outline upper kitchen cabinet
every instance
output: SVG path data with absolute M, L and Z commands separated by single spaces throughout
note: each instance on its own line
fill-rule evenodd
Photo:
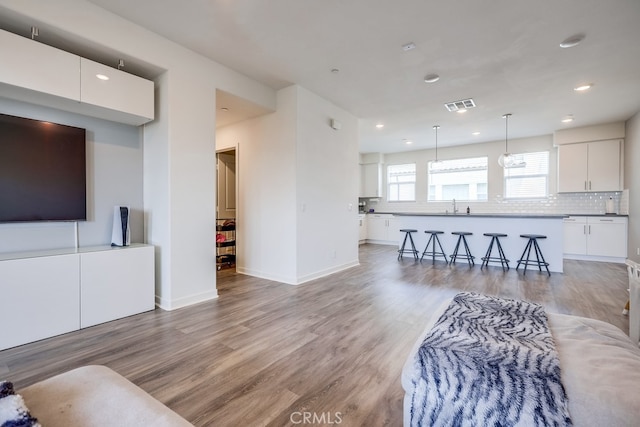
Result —
M 80 57 L 0 29 L 0 54 L 3 59 L 3 64 L 0 68 L 0 83 L 2 87 L 2 95 L 8 95 L 17 94 L 16 89 L 21 89 L 27 97 L 36 95 L 28 91 L 46 94 L 74 101 L 80 101 Z
M 381 172 L 382 166 L 378 163 L 360 164 L 361 175 L 360 188 L 360 197 L 381 197 L 381 186 L 382 188 Z
M 154 86 L 153 82 L 102 64 L 86 59 L 81 57 L 81 100 L 88 108 L 92 108 L 101 113 L 103 118 L 110 120 L 133 124 L 142 124 L 154 119 Z
M 371 198 L 377 198 L 382 196 L 382 178 L 384 159 L 384 154 L 380 153 L 362 153 L 360 156 L 360 197 Z
M 586 192 L 609 191 L 621 191 L 623 186 L 622 179 L 622 160 L 621 156 L 622 150 L 622 139 L 607 140 L 563 145 L 558 146 L 558 192 Z
M 0 69 L 0 96 L 99 118 L 132 125 L 141 125 L 154 119 L 154 86 L 153 82 L 89 60 L 76 55 L 0 29 L 0 52 L 4 64 Z

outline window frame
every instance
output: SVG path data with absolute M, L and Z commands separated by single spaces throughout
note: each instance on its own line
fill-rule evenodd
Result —
M 544 150 L 540 151 L 516 153 L 510 154 L 516 156 L 521 155 L 525 156 L 528 155 L 546 153 L 546 164 L 547 168 L 546 173 L 541 173 L 525 175 L 507 176 L 507 171 L 512 170 L 516 170 L 519 168 L 509 168 L 503 169 L 503 200 L 542 200 L 548 198 L 550 193 L 549 185 L 550 187 L 550 154 L 549 150 Z M 521 196 L 509 195 L 507 193 L 507 182 L 511 179 L 542 178 L 541 177 L 545 178 L 545 194 L 536 196 L 530 195 Z
M 445 198 L 436 199 L 438 198 L 431 199 L 432 190 L 431 190 L 434 185 L 432 183 L 432 166 L 435 162 L 435 160 L 431 160 L 427 162 L 427 189 L 426 193 L 427 203 L 434 203 L 450 201 L 452 199 L 468 202 L 487 202 L 489 197 L 489 155 L 480 155 L 478 156 L 474 156 L 443 160 L 442 162 L 452 162 L 479 159 L 484 159 L 484 166 L 475 169 L 485 173 L 485 178 L 484 182 L 476 183 L 476 198 L 461 198 L 457 197 Z M 477 198 L 478 193 L 477 189 L 484 184 L 484 191 L 479 194 L 484 194 L 484 198 Z M 455 173 L 455 169 L 450 172 L 439 172 L 442 173 Z M 462 185 L 468 186 L 474 183 L 470 182 Z M 471 172 L 472 168 L 466 171 Z
M 413 163 L 406 163 L 390 164 L 386 166 L 385 174 L 386 182 L 386 199 L 388 203 L 416 202 L 417 171 L 417 165 L 414 161 Z M 389 169 L 394 167 L 405 166 L 410 166 L 413 165 L 413 181 L 399 181 L 391 182 L 390 177 Z M 413 185 L 413 194 L 411 199 L 403 200 L 400 199 L 400 187 L 406 185 Z M 397 192 L 398 198 L 393 200 L 390 198 L 392 193 L 391 189 L 392 185 L 397 187 Z

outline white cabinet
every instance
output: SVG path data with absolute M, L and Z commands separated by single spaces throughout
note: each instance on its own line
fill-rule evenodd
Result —
M 558 192 L 622 191 L 621 161 L 621 140 L 612 140 L 563 145 L 558 147 Z
M 123 317 L 154 309 L 155 305 L 154 274 L 154 246 L 137 244 L 122 248 L 102 247 L 49 251 L 31 254 L 0 254 L 0 311 L 8 323 L 0 335 L 0 350 L 54 336 Z
M 0 29 L 0 54 L 7 66 L 0 67 L 0 89 L 3 97 L 10 98 L 85 115 L 133 125 L 141 125 L 154 119 L 154 86 L 153 82 L 108 66 L 103 65 L 76 55 Z M 96 77 L 97 73 L 107 76 L 110 80 L 101 80 Z
M 0 350 L 72 331 L 79 329 L 80 319 L 80 310 L 78 302 L 80 298 L 79 275 L 79 258 L 75 255 L 52 256 L 4 260 L 0 261 L 0 310 L 2 314 L 3 324 L 0 334 Z
M 392 214 L 367 214 L 367 240 L 374 243 L 389 244 L 398 244 L 399 238 L 399 222 Z
M 0 55 L 3 59 L 3 64 L 0 68 L 0 81 L 5 85 L 17 87 L 48 94 L 76 101 L 80 101 L 80 57 L 0 29 Z M 8 92 L 11 88 L 6 88 Z
M 154 309 L 155 304 L 154 273 L 154 246 L 134 246 L 125 248 L 114 248 L 113 250 L 82 253 L 81 258 L 80 280 L 81 286 L 81 314 L 80 327 L 83 328 Z
M 587 144 L 573 144 L 558 146 L 558 192 L 582 192 L 587 191 L 587 151 Z
M 365 242 L 367 238 L 367 223 L 366 214 L 359 214 L 358 216 L 359 230 L 359 243 L 361 244 Z
M 153 82 L 102 64 L 86 59 L 81 57 L 81 100 L 88 108 L 95 107 L 101 107 L 104 118 L 132 124 L 139 122 L 145 123 L 154 119 L 154 86 Z M 101 78 L 96 76 L 105 76 Z
M 360 164 L 361 177 L 360 186 L 360 197 L 381 197 L 382 193 L 382 182 L 381 178 L 382 172 L 382 164 L 377 163 Z
M 609 257 L 626 258 L 627 254 L 627 218 L 611 218 L 595 217 L 593 218 L 587 218 L 587 230 L 588 234 L 587 243 L 587 254 L 594 256 L 602 256 Z
M 569 217 L 564 219 L 564 250 L 565 258 L 624 261 L 627 255 L 627 217 L 588 217 Z
M 563 250 L 564 254 L 573 254 L 586 255 L 587 247 L 587 232 L 586 217 L 568 217 L 563 220 L 564 244 L 564 248 Z

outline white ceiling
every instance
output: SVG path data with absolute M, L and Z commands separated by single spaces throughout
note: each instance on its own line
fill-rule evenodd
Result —
M 505 139 L 503 113 L 512 113 L 509 123 L 509 138 L 549 134 L 558 129 L 626 120 L 640 110 L 640 0 L 464 0 L 446 1 L 424 0 L 102 0 L 90 0 L 97 5 L 276 89 L 297 83 L 360 118 L 361 152 L 391 152 L 434 147 L 434 125 L 439 123 L 438 144 L 444 146 Z M 478 106 L 463 114 L 447 112 L 443 103 L 472 97 Z M 587 36 L 579 46 L 561 49 L 558 43 L 578 33 Z M 583 82 L 595 84 L 589 92 L 577 93 L 572 89 Z M 427 84 L 422 79 L 431 72 L 442 76 L 437 83 Z M 576 119 L 568 125 L 560 121 L 570 113 Z M 404 52 L 402 45 L 414 42 L 417 48 Z M 382 131 L 375 128 L 377 122 L 386 124 Z M 403 139 L 415 141 L 412 145 L 403 144 Z

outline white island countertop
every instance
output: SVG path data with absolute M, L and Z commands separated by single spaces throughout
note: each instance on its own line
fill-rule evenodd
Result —
M 514 269 L 529 239 L 520 237 L 521 234 L 538 234 L 547 236 L 547 238 L 537 240 L 551 272 L 563 272 L 563 246 L 564 242 L 563 221 L 568 215 L 556 214 L 531 214 L 509 213 L 502 214 L 486 213 L 471 214 L 459 213 L 455 214 L 437 213 L 387 213 L 394 215 L 394 228 L 397 233 L 399 245 L 404 235 L 399 229 L 409 228 L 418 230 L 413 236 L 420 254 L 424 251 L 428 237 L 424 230 L 439 230 L 445 233 L 440 235 L 440 240 L 448 257 L 452 253 L 458 236 L 450 234 L 454 231 L 466 231 L 474 234 L 467 237 L 467 241 L 478 268 L 491 240 L 483 233 L 503 233 L 508 235 L 499 239 L 507 257 L 510 261 L 509 266 Z M 537 275 L 537 267 L 529 266 L 527 271 Z M 456 265 L 464 265 L 465 261 L 459 259 Z M 432 262 L 426 258 L 421 262 Z M 491 262 L 490 266 L 501 266 Z M 374 212 L 379 215 L 386 212 Z
M 388 213 L 390 214 L 400 216 L 430 216 L 462 218 L 468 217 L 487 218 L 540 218 L 544 219 L 555 218 L 565 218 L 571 215 L 561 214 L 547 214 L 525 213 L 472 213 L 468 214 L 459 212 L 455 214 L 449 213 L 423 213 L 401 212 Z M 374 212 L 378 214 L 383 212 Z

